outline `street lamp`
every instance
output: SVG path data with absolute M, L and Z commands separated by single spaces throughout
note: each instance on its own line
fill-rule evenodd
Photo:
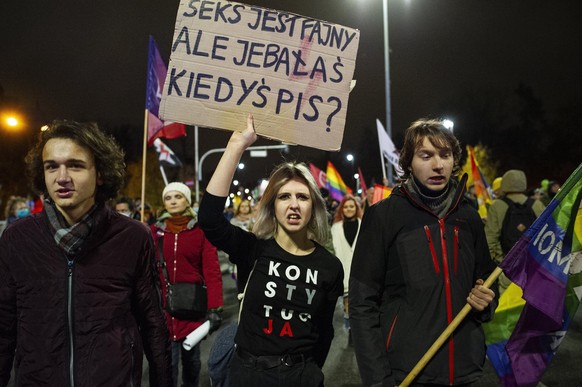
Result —
M 388 136 L 392 139 L 391 110 L 390 81 L 389 56 L 389 29 L 388 6 L 388 0 L 383 0 L 383 18 L 384 40 L 384 51 L 385 73 L 385 91 L 386 113 L 386 129 Z M 388 181 L 391 186 L 393 183 L 393 178 L 392 167 L 390 163 L 388 163 Z
M 195 160 L 196 172 L 197 177 L 196 179 L 195 192 L 196 200 L 199 201 L 200 199 L 200 183 L 202 180 L 202 166 L 205 159 L 210 155 L 216 153 L 220 153 L 224 152 L 226 148 L 216 148 L 208 151 L 202 155 L 198 160 L 197 156 Z M 288 150 L 288 145 L 268 145 L 264 146 L 252 146 L 247 148 L 246 151 L 267 150 L 271 150 L 276 149 L 285 151 Z M 240 169 L 244 168 L 244 164 L 242 163 L 238 165 Z M 196 133 L 196 142 L 198 142 L 197 130 Z M 198 155 L 197 151 L 198 147 L 196 145 L 196 150 L 195 154 Z
M 1 126 L 10 131 L 16 131 L 20 130 L 24 128 L 24 124 L 23 119 L 19 115 L 12 112 L 2 112 L 0 115 L 1 116 L 0 121 L 0 126 Z
M 358 185 L 358 181 L 357 174 L 354 173 L 354 158 L 353 154 L 347 154 L 345 159 L 351 163 L 351 171 L 353 175 L 354 179 L 354 181 L 356 184 L 357 187 Z
M 442 122 L 443 126 L 448 129 L 453 133 L 454 123 L 452 120 L 448 119 L 444 119 Z
M 13 117 L 8 117 L 6 121 L 7 125 L 11 127 L 15 127 L 17 126 L 19 122 L 17 118 Z

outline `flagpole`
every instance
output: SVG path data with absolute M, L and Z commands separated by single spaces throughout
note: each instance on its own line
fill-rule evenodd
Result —
M 168 185 L 168 181 L 166 176 L 165 171 L 162 166 L 163 165 L 160 165 L 160 169 L 163 179 L 164 182 L 166 186 Z
M 148 131 L 148 110 L 146 107 L 144 118 L 144 137 L 143 141 L 142 164 L 142 176 L 141 195 L 141 199 L 140 218 L 142 222 L 144 222 L 145 210 L 145 196 L 146 174 L 146 165 L 147 153 Z
M 400 387 L 407 387 L 418 375 L 422 370 L 434 356 L 439 349 L 452 334 L 472 309 L 471 305 L 467 303 L 454 319 L 437 339 L 415 366 L 399 386 Z M 502 268 L 497 267 L 482 285 L 489 289 L 502 272 Z
M 196 176 L 195 183 L 195 197 L 197 202 L 201 201 L 200 200 L 200 194 L 199 196 L 200 188 L 200 183 L 199 176 L 201 176 L 198 171 L 199 165 L 199 128 L 197 125 L 194 127 L 195 139 L 194 137 L 195 145 L 195 172 Z
M 380 155 L 382 167 L 383 179 L 384 182 L 386 179 L 386 167 L 384 159 L 383 150 L 382 152 L 382 148 L 380 145 Z

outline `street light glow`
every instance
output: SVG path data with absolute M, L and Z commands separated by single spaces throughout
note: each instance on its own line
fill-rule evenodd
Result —
M 7 125 L 11 127 L 15 127 L 18 126 L 19 122 L 17 118 L 12 116 L 8 117 L 7 117 L 6 121 Z
M 0 113 L 0 127 L 12 131 L 18 131 L 24 128 L 24 121 L 21 115 L 15 112 L 11 111 L 4 111 Z
M 453 133 L 454 123 L 452 120 L 448 119 L 444 119 L 442 122 L 443 126 L 448 129 Z
M 352 162 L 354 160 L 354 156 L 352 154 L 348 154 L 346 157 L 347 161 Z

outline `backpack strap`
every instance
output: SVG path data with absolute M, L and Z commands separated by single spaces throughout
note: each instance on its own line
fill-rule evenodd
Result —
M 500 199 L 503 201 L 510 207 L 520 206 L 524 206 L 528 208 L 533 209 L 533 205 L 534 201 L 533 199 L 528 197 L 524 203 L 523 204 L 517 203 L 510 199 L 504 196 Z
M 515 206 L 516 203 L 510 199 L 504 196 L 500 198 L 502 199 L 501 200 L 506 203 L 509 207 L 511 207 Z

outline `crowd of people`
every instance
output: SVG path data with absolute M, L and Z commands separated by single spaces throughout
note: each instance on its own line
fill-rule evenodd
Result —
M 421 385 L 469 385 L 480 378 L 485 360 L 484 336 L 481 324 L 492 319 L 499 297 L 509 283 L 503 275 L 491 289 L 482 284 L 507 252 L 507 217 L 520 205 L 535 219 L 559 189 L 559 183 L 546 181 L 540 188 L 528 192 L 527 178 L 522 170 L 509 170 L 493 182 L 494 200 L 488 204 L 488 218 L 481 219 L 460 167 L 461 147 L 454 135 L 437 120 L 417 120 L 406 131 L 400 162 L 404 175 L 389 197 L 374 204 L 372 187 L 363 198 L 347 195 L 334 203 L 302 163 L 287 162 L 275 167 L 258 205 L 244 199 L 226 217 L 225 206 L 233 176 L 242 155 L 257 139 L 252 115 L 248 116 L 244 130 L 233 133 L 200 202 L 194 202 L 189 187 L 177 181 L 166 185 L 160 194 L 163 206 L 157 213 L 145 202 L 143 223 L 140 203 L 119 194 L 126 174 L 123 153 L 116 142 L 93 124 L 55 120 L 25 158 L 33 188 L 42 194 L 40 204 L 15 196 L 7 202 L 5 214 L 7 226 L 0 239 L 0 386 L 7 386 L 13 369 L 18 385 L 140 385 L 143 354 L 149 363 L 150 386 L 198 386 L 201 366 L 200 343 L 186 349 L 184 340 L 207 320 L 210 334 L 221 327 L 224 299 L 218 251 L 225 252 L 236 267 L 237 288 L 241 296 L 237 332 L 226 356 L 230 359 L 223 376 L 230 386 L 323 386 L 323 368 L 334 336 L 333 317 L 340 298 L 349 341 L 353 347 L 364 386 L 395 386 L 401 383 L 432 343 L 467 302 L 473 312 L 415 379 Z M 206 311 L 194 319 L 175 314 L 168 304 L 179 284 L 202 284 Z M 513 228 L 523 232 L 526 219 Z

